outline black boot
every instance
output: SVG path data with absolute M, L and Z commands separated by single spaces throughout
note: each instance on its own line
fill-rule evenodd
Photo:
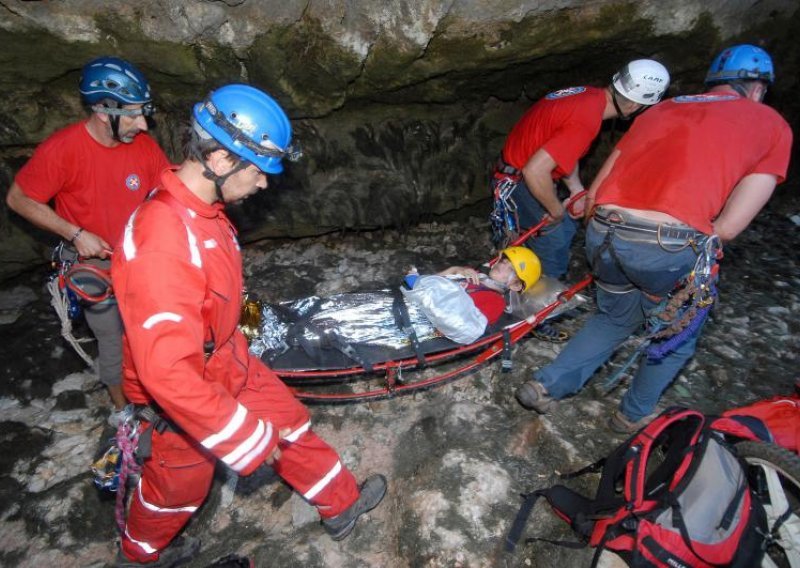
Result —
M 386 493 L 387 485 L 386 479 L 383 475 L 375 474 L 366 479 L 360 488 L 360 495 L 353 505 L 337 516 L 327 519 L 323 519 L 322 524 L 329 535 L 335 542 L 347 537 L 353 529 L 359 516 L 375 508 L 381 501 Z
M 185 564 L 191 560 L 198 552 L 200 548 L 200 540 L 196 538 L 185 536 L 175 538 L 164 550 L 160 551 L 158 560 L 152 562 L 142 563 L 130 560 L 124 555 L 121 549 L 118 554 L 116 564 L 117 568 L 132 568 L 136 567 L 159 568 L 171 568 Z

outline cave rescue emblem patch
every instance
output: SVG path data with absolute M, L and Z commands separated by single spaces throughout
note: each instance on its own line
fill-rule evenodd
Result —
M 562 98 L 582 93 L 586 91 L 586 87 L 570 87 L 547 94 L 545 98 L 548 100 L 553 100 Z
M 137 174 L 131 174 L 126 178 L 125 183 L 126 187 L 131 191 L 136 191 L 140 189 L 141 185 L 141 180 Z
M 699 94 L 697 95 L 685 95 L 676 97 L 672 100 L 677 103 L 715 102 L 718 102 L 735 100 L 741 97 L 736 95 L 726 94 Z

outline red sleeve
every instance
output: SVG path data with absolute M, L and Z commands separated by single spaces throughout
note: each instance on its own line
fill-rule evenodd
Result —
M 779 121 L 773 143 L 764 156 L 754 167 L 751 173 L 762 173 L 775 175 L 777 178 L 777 183 L 782 183 L 785 179 L 790 158 L 793 135 L 792 131 L 788 124 L 780 117 L 778 117 Z
M 489 290 L 478 290 L 470 293 L 471 298 L 478 309 L 486 316 L 489 325 L 493 324 L 500 318 L 504 311 L 505 307 L 505 302 L 503 296 L 497 292 Z
M 541 147 L 548 152 L 557 165 L 558 178 L 571 173 L 574 169 L 578 161 L 588 150 L 598 132 L 581 123 L 568 122 L 549 139 Z
M 203 346 L 206 328 L 202 310 L 206 301 L 206 273 L 191 261 L 186 246 L 186 228 L 172 211 L 156 211 L 154 206 L 165 206 L 149 202 L 131 218 L 122 246 L 114 254 L 113 281 L 136 376 L 150 397 L 189 435 L 239 474 L 247 475 L 263 462 L 278 442 L 278 434 L 270 423 L 260 419 L 239 403 L 221 384 L 205 378 L 206 362 Z M 229 357 L 231 366 L 237 365 L 235 358 L 225 344 L 213 357 Z
M 64 162 L 68 149 L 58 142 L 59 136 L 55 134 L 39 145 L 30 159 L 18 172 L 15 181 L 20 187 L 26 196 L 40 203 L 48 203 L 62 188 L 65 182 L 65 171 Z

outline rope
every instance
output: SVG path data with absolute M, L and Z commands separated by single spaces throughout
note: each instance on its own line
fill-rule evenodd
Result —
M 722 245 L 718 236 L 713 235 L 707 239 L 691 273 L 683 282 L 682 289 L 671 295 L 656 308 L 648 319 L 648 339 L 666 339 L 666 341 L 647 347 L 647 357 L 652 361 L 660 361 L 683 344 L 703 326 L 718 295 L 716 284 L 718 280 L 718 262 L 722 255 Z
M 605 380 L 601 388 L 607 393 L 614 388 L 621 379 L 623 375 L 644 352 L 648 359 L 654 362 L 661 361 L 691 338 L 704 324 L 717 298 L 718 262 L 722 257 L 722 245 L 718 236 L 712 235 L 705 242 L 692 271 L 676 285 L 676 290 L 667 297 L 651 312 L 646 324 L 646 335 L 641 339 L 628 360 L 614 373 Z
M 117 443 L 122 453 L 122 460 L 120 468 L 115 509 L 115 517 L 118 529 L 121 535 L 124 534 L 126 521 L 125 516 L 125 499 L 127 491 L 127 479 L 130 474 L 136 475 L 141 473 L 141 467 L 135 460 L 134 453 L 138 443 L 139 436 L 138 421 L 125 420 L 120 423 L 117 432 Z
M 94 368 L 94 361 L 83 349 L 80 344 L 81 342 L 92 341 L 87 338 L 79 340 L 75 338 L 72 332 L 72 324 L 68 312 L 69 308 L 68 301 L 59 283 L 59 278 L 55 277 L 47 283 L 47 288 L 51 296 L 51 304 L 59 318 L 61 322 L 61 334 L 77 353 L 86 363 L 89 367 Z

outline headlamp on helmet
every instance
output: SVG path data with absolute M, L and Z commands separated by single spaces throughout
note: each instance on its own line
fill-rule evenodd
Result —
M 712 62 L 705 79 L 706 84 L 724 83 L 739 80 L 758 80 L 773 84 L 775 77 L 773 63 L 769 54 L 761 48 L 753 45 L 743 44 L 725 48 Z

